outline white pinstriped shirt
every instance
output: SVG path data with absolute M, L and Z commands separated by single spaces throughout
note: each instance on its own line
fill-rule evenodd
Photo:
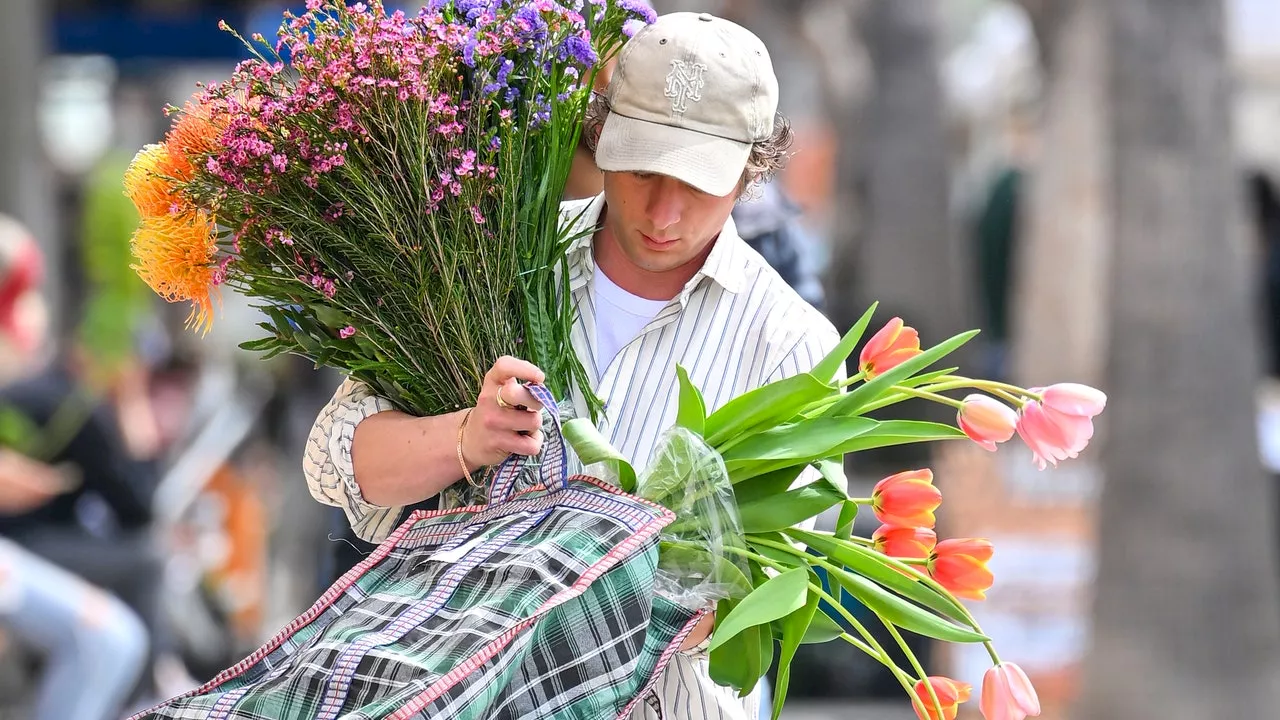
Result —
M 596 368 L 596 310 L 592 286 L 595 269 L 589 232 L 568 250 L 569 285 L 578 313 L 571 337 L 606 411 L 596 424 L 601 434 L 640 471 L 662 432 L 675 424 L 678 398 L 677 364 L 683 366 L 702 393 L 709 412 L 753 388 L 809 370 L 838 343 L 839 337 L 831 322 L 801 299 L 738 234 L 730 217 L 703 266 L 679 294 L 623 348 L 600 374 Z M 349 378 L 321 412 L 308 440 L 304 469 L 310 491 L 319 502 L 343 508 L 358 536 L 376 542 L 387 536 L 400 518 L 401 508 L 384 508 L 367 503 L 361 495 L 351 459 L 351 444 L 356 425 L 367 416 L 392 408 L 386 400 L 371 395 L 368 387 Z M 638 703 L 632 717 L 641 720 L 755 720 L 758 713 L 758 692 L 740 700 L 731 689 L 718 686 L 709 678 L 704 643 L 701 649 L 677 655 L 667 667 L 648 703 Z M 605 204 L 601 196 L 561 204 L 565 221 L 579 216 L 576 231 L 595 227 Z M 567 412 L 585 416 L 585 405 L 577 392 Z M 799 482 L 812 480 L 811 468 Z M 588 473 L 608 476 L 588 467 Z

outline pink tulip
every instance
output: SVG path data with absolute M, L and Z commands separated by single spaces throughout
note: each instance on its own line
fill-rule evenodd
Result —
M 964 399 L 963 404 L 957 414 L 957 422 L 960 429 L 971 439 L 985 449 L 993 452 L 997 449 L 996 444 L 1007 441 L 1014 435 L 1018 420 L 1018 415 L 1012 408 L 988 396 L 979 394 L 971 394 Z
M 1043 404 L 1048 408 L 1069 415 L 1091 418 L 1101 413 L 1105 407 L 1107 398 L 1101 391 L 1086 385 L 1074 383 L 1058 383 L 1045 388 L 1031 390 L 1043 398 Z
M 1081 384 L 1063 383 L 1043 388 L 1031 388 L 1031 392 L 1041 395 L 1042 401 L 1029 401 L 1023 408 L 1017 424 L 1017 432 L 1033 453 L 1035 461 L 1042 470 L 1049 464 L 1056 466 L 1059 461 L 1077 457 L 1087 445 L 1094 432 L 1092 418 L 1105 409 L 1106 395 L 1095 389 Z
M 980 702 L 980 710 L 985 720 L 1023 720 L 1029 716 L 1040 716 L 1041 708 L 1036 691 L 1025 673 L 1016 663 L 1002 662 L 988 670 L 984 677 Z

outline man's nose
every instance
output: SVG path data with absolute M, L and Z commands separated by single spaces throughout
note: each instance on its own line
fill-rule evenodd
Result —
M 662 178 L 656 185 L 650 199 L 648 210 L 649 218 L 656 230 L 665 230 L 679 223 L 682 211 L 682 200 L 678 182 L 670 178 Z

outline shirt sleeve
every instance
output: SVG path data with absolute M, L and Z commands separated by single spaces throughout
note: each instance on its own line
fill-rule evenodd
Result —
M 352 444 L 356 428 L 365 418 L 394 408 L 389 401 L 376 395 L 368 385 L 349 377 L 339 387 L 331 399 L 320 412 L 308 435 L 303 462 L 303 470 L 310 493 L 320 503 L 342 508 L 357 536 L 367 541 L 376 543 L 386 538 L 396 526 L 404 508 L 379 506 L 366 501 L 356 480 L 352 457 Z

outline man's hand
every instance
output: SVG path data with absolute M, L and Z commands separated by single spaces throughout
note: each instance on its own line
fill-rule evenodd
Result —
M 714 611 L 704 616 L 684 640 L 679 649 L 681 651 L 690 651 L 710 636 L 714 628 L 715 620 Z
M 500 463 L 512 454 L 531 456 L 539 453 L 542 447 L 541 414 L 542 406 L 522 384 L 526 382 L 541 383 L 545 381 L 545 374 L 533 364 L 516 358 L 504 356 L 498 360 L 486 375 L 475 407 L 470 413 L 462 438 L 463 454 L 473 469 Z
M 19 514 L 31 511 L 45 504 L 58 495 L 69 490 L 71 486 L 65 477 L 55 468 L 12 451 L 0 449 L 0 514 Z

